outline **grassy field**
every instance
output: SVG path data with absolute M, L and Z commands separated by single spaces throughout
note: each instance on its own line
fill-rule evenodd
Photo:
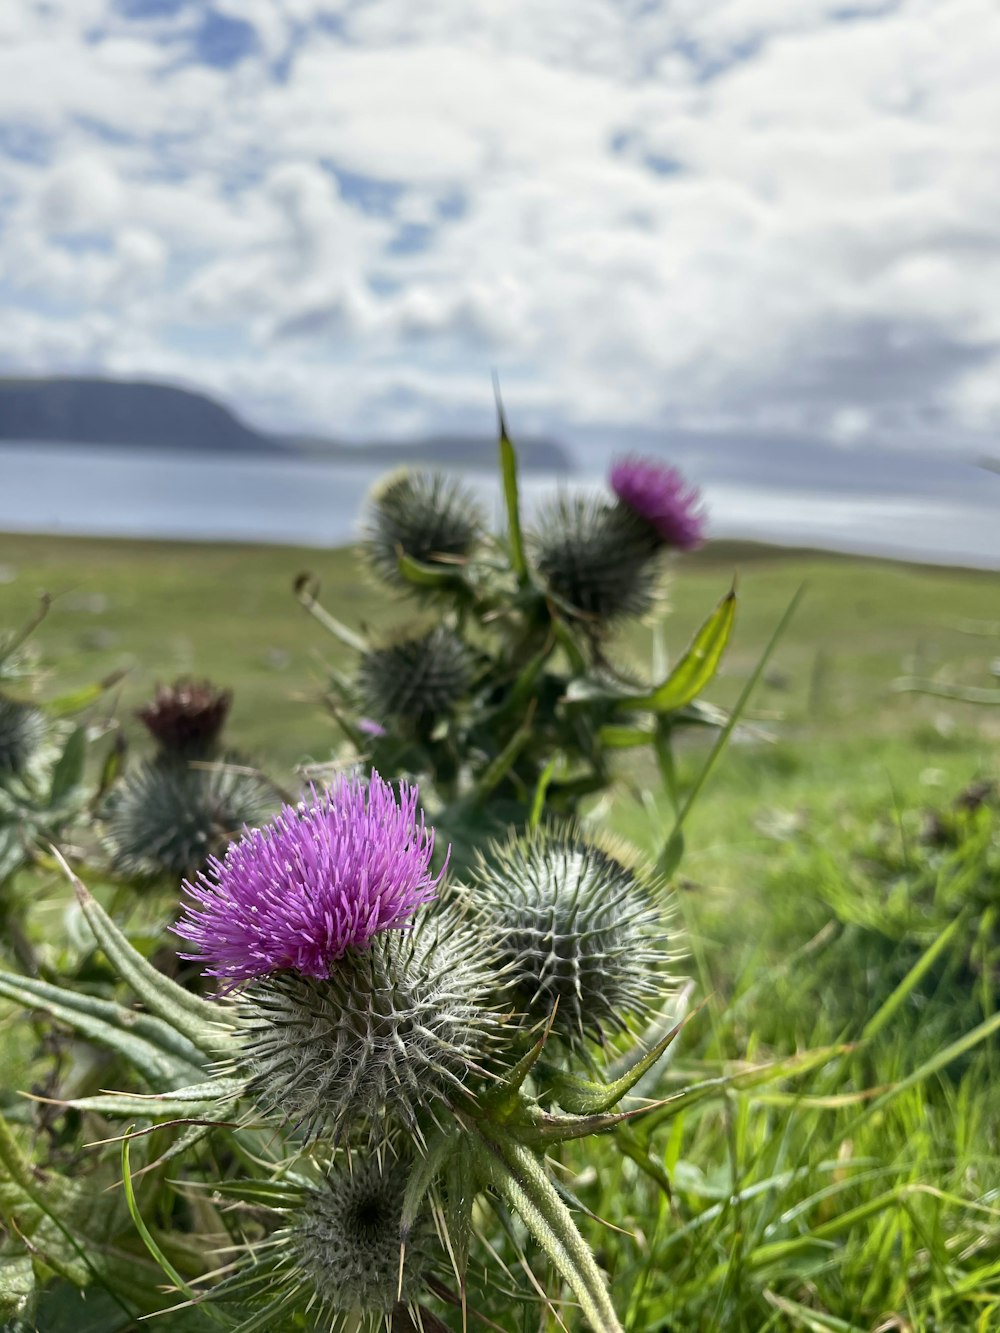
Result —
M 770 548 L 718 543 L 679 564 L 662 630 L 670 654 L 677 654 L 736 576 L 740 601 L 736 630 L 711 698 L 722 705 L 733 702 L 795 590 L 804 582 L 807 592 L 750 708 L 757 732 L 736 744 L 696 813 L 689 841 L 688 875 L 725 885 L 744 884 L 773 843 L 767 831 L 780 826 L 789 801 L 827 819 L 843 797 L 908 801 L 990 763 L 1000 729 L 1000 711 L 892 691 L 893 680 L 908 673 L 988 685 L 989 641 L 968 634 L 969 624 L 994 615 L 996 576 Z M 329 663 L 346 665 L 349 656 L 295 603 L 291 583 L 305 569 L 319 577 L 322 601 L 348 625 L 381 631 L 413 620 L 410 606 L 389 602 L 349 551 L 2 535 L 0 539 L 0 625 L 13 626 L 29 616 L 42 590 L 53 596 L 52 611 L 36 638 L 46 660 L 59 668 L 50 690 L 60 692 L 124 667 L 128 674 L 113 701 L 129 735 L 139 740 L 143 729 L 130 716 L 158 681 L 193 672 L 235 687 L 232 740 L 284 780 L 299 762 L 328 759 L 340 736 L 319 705 Z M 640 843 L 655 835 L 641 809 L 622 799 L 614 819 Z M 650 637 L 641 633 L 622 646 L 639 668 L 649 669 Z M 628 774 L 636 786 L 655 785 L 651 770 Z
M 996 576 L 818 554 L 716 544 L 678 566 L 664 638 L 677 653 L 736 575 L 741 603 L 734 638 L 710 699 L 732 703 L 798 586 L 807 590 L 738 734 L 695 809 L 678 886 L 678 914 L 702 1008 L 687 1030 L 667 1088 L 832 1046 L 809 1075 L 730 1094 L 635 1138 L 625 1158 L 596 1141 L 564 1154 L 571 1187 L 588 1207 L 630 1233 L 612 1238 L 595 1223 L 589 1231 L 635 1333 L 814 1330 L 836 1333 L 984 1333 L 1000 1327 L 1000 1196 L 996 921 L 1000 910 L 1000 819 L 991 805 L 960 815 L 944 842 L 928 833 L 929 810 L 946 813 L 973 779 L 996 778 L 1000 710 L 892 689 L 904 674 L 989 687 L 990 640 L 970 631 L 996 615 Z M 36 642 L 56 671 L 46 687 L 52 694 L 126 666 L 129 672 L 112 703 L 138 747 L 141 730 L 129 716 L 157 681 L 192 672 L 235 687 L 232 739 L 286 782 L 300 762 L 329 758 L 338 735 L 319 705 L 328 664 L 346 658 L 292 597 L 291 582 L 305 568 L 319 576 L 324 604 L 350 625 L 384 628 L 411 618 L 370 584 L 350 552 L 3 536 L 0 542 L 0 629 L 25 620 L 43 589 L 55 599 Z M 651 769 L 623 767 L 616 800 L 597 815 L 649 849 L 664 835 L 665 804 Z M 511 1332 L 541 1327 L 537 1304 L 500 1304 L 483 1311 Z M 704 759 L 705 745 L 691 742 L 682 754 L 682 777 L 690 779 Z M 621 645 L 640 666 L 650 658 L 648 632 Z M 950 949 L 933 953 L 948 926 Z

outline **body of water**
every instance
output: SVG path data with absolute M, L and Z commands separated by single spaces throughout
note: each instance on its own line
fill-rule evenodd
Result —
M 60 444 L 0 443 L 0 530 L 199 540 L 241 541 L 327 547 L 342 544 L 357 536 L 364 498 L 385 467 L 296 457 L 267 458 L 134 450 L 78 444 Z M 709 511 L 711 536 L 881 554 L 930 562 L 1000 568 L 1000 476 L 956 461 L 926 460 L 918 468 L 904 456 L 883 455 L 868 487 L 856 461 L 830 464 L 830 450 L 815 455 L 822 465 L 811 484 L 807 455 L 801 454 L 798 472 L 792 468 L 732 468 L 717 453 L 701 463 L 696 455 L 679 459 L 687 475 L 701 485 Z M 580 455 L 580 473 L 567 480 L 527 473 L 522 480 L 527 512 L 558 485 L 601 485 L 606 454 Z M 500 516 L 498 482 L 487 473 L 470 473 L 468 479 Z

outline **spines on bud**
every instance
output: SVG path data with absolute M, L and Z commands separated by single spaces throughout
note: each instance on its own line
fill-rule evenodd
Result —
M 407 1308 L 416 1300 L 433 1257 L 433 1229 L 422 1219 L 408 1233 L 404 1251 L 401 1236 L 402 1209 L 408 1174 L 406 1166 L 385 1153 L 364 1159 L 353 1153 L 344 1164 L 331 1171 L 321 1186 L 307 1192 L 300 1213 L 289 1221 L 288 1236 L 291 1253 L 288 1265 L 312 1286 L 324 1315 L 336 1328 L 339 1315 L 357 1311 L 367 1319 L 368 1327 L 382 1327 L 382 1319 L 399 1307 Z
M 350 1133 L 355 1140 L 368 1131 L 376 1142 L 384 1139 L 386 1124 L 404 1128 L 419 1144 L 427 1120 L 437 1121 L 448 1105 L 466 1096 L 490 1055 L 499 1033 L 499 1018 L 490 1003 L 498 984 L 479 933 L 470 931 L 453 908 L 420 915 L 411 930 L 385 932 L 374 937 L 366 950 L 350 950 L 332 965 L 327 980 L 281 972 L 247 988 L 241 998 L 243 1030 L 239 1063 L 251 1073 L 251 1090 L 264 1110 L 300 1127 L 307 1139 L 327 1134 L 338 1141 Z
M 531 545 L 537 569 L 550 592 L 597 629 L 604 622 L 644 614 L 654 604 L 659 585 L 659 545 L 644 523 L 624 507 L 586 496 L 562 496 L 539 510 L 531 536 Z
M 394 722 L 421 732 L 450 714 L 468 693 L 473 679 L 473 663 L 470 649 L 449 627 L 439 625 L 426 632 L 402 637 L 370 651 L 363 656 L 358 666 L 357 686 L 362 709 L 380 723 Z
M 104 809 L 105 841 L 115 873 L 130 879 L 182 878 L 194 875 L 209 856 L 219 854 L 244 825 L 258 823 L 270 813 L 275 803 L 271 787 L 264 779 L 224 760 L 196 767 L 174 756 L 162 755 L 135 765 L 112 790 Z
M 403 469 L 391 474 L 376 489 L 371 498 L 363 549 L 372 568 L 385 582 L 412 592 L 414 588 L 399 576 L 399 552 L 422 563 L 454 567 L 469 558 L 481 538 L 484 526 L 483 511 L 471 491 L 455 479 L 440 472 Z
M 19 701 L 0 693 L 0 777 L 8 774 L 18 776 L 23 775 L 35 753 L 44 741 L 47 730 L 47 723 L 43 711 L 32 704 Z
M 648 885 L 617 856 L 585 838 L 576 828 L 542 828 L 502 846 L 494 845 L 480 861 L 469 894 L 477 905 L 479 925 L 485 937 L 495 941 L 515 1007 L 532 1023 L 553 1019 L 552 1034 L 572 1047 L 590 1038 L 600 1041 L 645 1019 L 672 987 L 665 966 L 672 958 L 667 949 L 667 914 Z

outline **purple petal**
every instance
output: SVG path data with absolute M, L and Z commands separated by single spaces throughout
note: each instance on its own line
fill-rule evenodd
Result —
M 684 550 L 693 549 L 703 543 L 706 520 L 699 489 L 689 485 L 677 470 L 654 460 L 631 456 L 615 461 L 610 474 L 610 485 L 620 501 L 652 527 L 667 545 Z
M 183 886 L 191 901 L 185 903 L 174 933 L 195 946 L 198 952 L 180 955 L 206 963 L 205 974 L 234 982 L 289 968 L 318 979 L 329 975 L 330 965 L 350 948 L 362 949 L 378 931 L 405 925 L 416 909 L 433 898 L 440 878 L 429 871 L 435 836 L 417 813 L 418 788 L 400 783 L 398 799 L 390 784 L 373 772 L 369 781 L 344 778 L 310 805 L 286 806 L 272 823 L 257 829 L 245 828 L 240 838 L 229 845 L 221 862 L 213 857 L 194 881 Z

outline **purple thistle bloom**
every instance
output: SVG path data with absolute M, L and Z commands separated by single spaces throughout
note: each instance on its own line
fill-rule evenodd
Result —
M 205 974 L 235 982 L 287 969 L 315 978 L 327 978 L 331 964 L 349 949 L 363 949 L 377 932 L 405 925 L 416 909 L 433 898 L 440 878 L 429 873 L 435 834 L 417 814 L 418 789 L 401 783 L 398 800 L 391 785 L 373 772 L 369 781 L 344 778 L 309 805 L 285 806 L 273 822 L 258 829 L 245 828 L 240 838 L 229 845 L 222 860 L 210 858 L 196 880 L 182 885 L 193 901 L 185 903 L 175 933 L 195 946 L 199 952 L 180 956 L 207 963 Z
M 365 735 L 376 739 L 385 737 L 388 734 L 386 728 L 376 721 L 370 718 L 364 717 L 358 719 L 356 724 L 358 731 Z
M 706 517 L 698 488 L 689 485 L 678 471 L 653 459 L 630 456 L 615 461 L 610 472 L 610 485 L 620 501 L 653 528 L 665 544 L 684 550 L 694 549 L 702 543 Z

